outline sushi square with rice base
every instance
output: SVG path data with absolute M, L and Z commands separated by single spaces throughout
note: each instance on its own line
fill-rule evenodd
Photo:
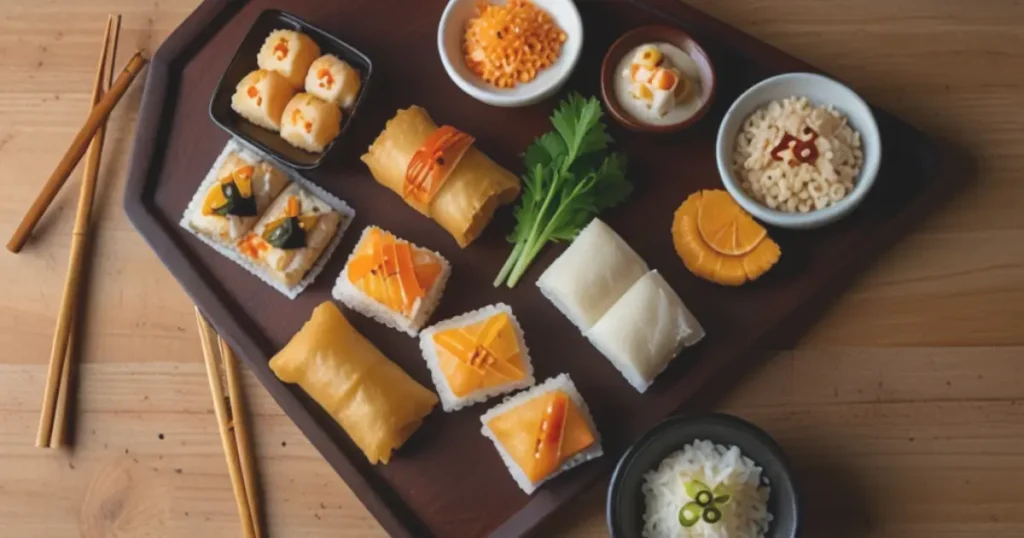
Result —
M 338 233 L 343 219 L 342 215 L 330 205 L 296 183 L 291 183 L 275 200 L 249 233 L 238 244 L 238 250 L 255 264 L 263 268 L 268 275 L 288 288 L 293 288 L 300 283 Z
M 502 460 L 518 486 L 527 494 L 531 494 L 544 482 L 574 467 L 603 455 L 599 434 L 585 402 L 568 375 L 563 373 L 540 384 L 507 398 L 481 416 L 482 434 L 493 442 Z
M 498 303 L 440 322 L 420 332 L 420 348 L 429 369 L 444 410 L 450 412 L 484 401 L 496 396 L 531 386 L 534 382 L 533 368 L 522 330 L 509 305 Z
M 655 379 L 684 348 L 697 343 L 705 335 L 702 327 L 677 294 L 657 271 L 649 270 L 647 265 L 625 240 L 606 224 L 596 218 L 581 231 L 573 242 L 549 267 L 538 280 L 537 284 L 541 291 L 594 345 L 638 392 L 644 393 Z
M 202 235 L 226 248 L 233 248 L 235 242 L 249 232 L 267 210 L 272 202 L 289 183 L 287 176 L 280 170 L 255 155 L 240 148 L 230 147 L 218 160 L 211 172 L 201 184 L 184 214 L 183 221 L 191 231 Z
M 440 301 L 451 270 L 449 262 L 438 253 L 415 245 L 375 226 L 369 226 L 364 231 L 338 278 L 332 291 L 333 297 L 352 309 L 385 325 L 414 336 L 423 328 Z

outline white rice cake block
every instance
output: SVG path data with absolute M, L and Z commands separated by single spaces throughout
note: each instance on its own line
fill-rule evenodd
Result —
M 574 467 L 603 455 L 600 436 L 589 410 L 585 402 L 568 375 L 563 373 L 527 390 L 506 398 L 503 402 L 484 413 L 481 417 L 482 428 L 481 433 L 493 442 L 502 460 L 519 487 L 527 494 L 532 494 L 541 484 Z M 572 455 L 550 474 L 536 481 L 531 481 L 512 455 L 499 438 L 499 434 L 492 429 L 491 424 L 495 420 L 538 397 L 559 389 L 566 394 L 575 408 L 581 415 L 593 438 L 593 443 Z M 523 431 L 513 450 L 524 450 L 531 453 L 535 444 L 535 437 L 540 428 L 533 428 L 533 431 Z
M 349 280 L 349 270 L 354 260 L 363 255 L 371 238 L 371 234 L 378 233 L 393 235 L 375 226 L 368 226 L 363 232 L 358 243 L 349 257 L 342 272 L 338 277 L 332 292 L 332 296 L 350 308 L 387 326 L 414 336 L 422 329 L 439 303 L 451 271 L 451 267 L 448 261 L 438 253 L 395 237 L 396 241 L 401 241 L 408 244 L 415 255 L 434 261 L 441 265 L 440 272 L 423 297 L 417 298 L 409 312 L 397 311 L 366 293 Z
M 307 274 L 338 232 L 343 219 L 342 215 L 328 204 L 294 182 L 280 194 L 249 234 L 238 243 L 239 251 L 273 278 L 288 288 L 296 286 Z M 296 244 L 286 246 L 274 246 L 273 241 L 274 231 L 282 226 L 285 219 L 290 219 L 289 225 L 296 237 L 305 237 Z
M 231 108 L 247 120 L 259 126 L 275 132 L 279 131 L 281 127 L 281 120 L 286 106 L 295 94 L 295 89 L 279 74 L 273 71 L 258 69 L 245 76 L 237 85 L 231 101 Z
M 613 229 L 595 217 L 578 235 L 567 249 L 546 269 L 537 282 L 541 292 L 575 325 L 585 334 L 622 295 L 628 289 L 648 271 L 647 264 Z
M 361 88 L 360 72 L 344 61 L 331 54 L 326 54 L 316 59 L 309 68 L 305 80 L 305 91 L 316 96 L 321 99 L 347 110 L 351 109 L 355 102 Z
M 277 72 L 283 76 L 293 88 L 298 89 L 302 88 L 308 70 L 313 61 L 321 54 L 319 46 L 307 35 L 291 30 L 275 30 L 268 35 L 257 56 L 257 63 L 260 68 Z
M 286 173 L 236 144 L 228 144 L 198 188 L 183 215 L 182 224 L 195 233 L 200 234 L 229 248 L 255 225 L 261 215 L 267 210 L 271 203 L 289 183 Z M 256 214 L 250 215 L 238 215 L 231 212 L 222 215 L 216 210 L 227 202 L 226 188 L 241 193 Z M 248 186 L 238 186 L 242 182 L 247 182 Z M 238 189 L 248 189 L 248 195 L 243 191 Z
M 531 386 L 534 382 L 532 363 L 522 330 L 509 305 L 498 303 L 440 322 L 420 332 L 420 347 L 445 412 L 449 412 L 490 399 L 495 396 Z
M 633 285 L 601 318 L 586 334 L 593 345 L 602 352 L 636 390 L 643 393 L 683 348 L 695 344 L 704 337 L 704 330 L 676 293 L 657 271 L 650 271 Z
M 338 136 L 340 132 L 342 119 L 342 113 L 340 108 L 309 93 L 299 93 L 294 96 L 285 108 L 281 123 L 280 136 L 290 144 L 300 149 L 315 153 L 323 152 L 326 146 Z

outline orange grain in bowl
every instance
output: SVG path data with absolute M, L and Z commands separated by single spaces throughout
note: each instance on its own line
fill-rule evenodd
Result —
M 505 6 L 493 5 L 481 0 L 477 8 L 477 15 L 467 23 L 463 46 L 466 63 L 470 70 L 488 83 L 498 88 L 506 89 L 534 80 L 540 71 L 552 65 L 558 58 L 567 36 L 557 25 L 547 12 L 538 8 L 530 0 L 510 0 Z

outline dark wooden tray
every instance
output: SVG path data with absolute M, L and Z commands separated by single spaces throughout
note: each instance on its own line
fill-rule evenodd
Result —
M 816 69 L 674 0 L 578 1 L 586 29 L 583 56 L 568 86 L 593 96 L 599 92 L 599 67 L 606 48 L 627 29 L 650 23 L 676 24 L 700 41 L 715 61 L 719 78 L 716 105 L 696 127 L 672 136 L 648 136 L 629 133 L 613 125 L 611 132 L 631 160 L 630 176 L 638 187 L 631 201 L 603 216 L 651 265 L 663 273 L 708 331 L 707 339 L 675 361 L 644 396 L 633 391 L 619 374 L 537 290 L 532 282 L 564 247 L 549 247 L 516 290 L 494 289 L 489 285 L 511 248 L 503 239 L 513 224 L 507 207 L 472 247 L 461 251 L 444 231 L 412 210 L 375 182 L 358 157 L 397 109 L 415 103 L 426 107 L 439 123 L 450 123 L 475 135 L 484 152 L 517 173 L 522 171 L 518 156 L 535 136 L 549 129 L 548 117 L 558 98 L 522 110 L 491 108 L 464 95 L 445 75 L 436 50 L 436 28 L 444 0 L 355 2 L 207 0 L 171 35 L 155 55 L 147 80 L 125 196 L 125 209 L 135 226 L 200 308 L 287 413 L 392 536 L 513 536 L 525 533 L 569 499 L 606 474 L 632 440 L 669 414 L 703 405 L 724 392 L 764 351 L 793 341 L 807 329 L 821 311 L 871 261 L 964 178 L 966 160 L 890 114 L 876 109 L 886 155 L 876 186 L 861 208 L 838 224 L 813 232 L 770 231 L 784 251 L 780 264 L 758 282 L 738 289 L 723 288 L 691 276 L 673 251 L 669 230 L 674 209 L 693 190 L 720 185 L 713 152 L 717 126 L 729 104 L 751 84 L 779 72 Z M 484 404 L 449 415 L 437 409 L 389 465 L 371 467 L 341 429 L 298 388 L 279 383 L 266 364 L 328 294 L 362 228 L 369 224 L 382 226 L 413 242 L 441 251 L 453 264 L 453 278 L 434 320 L 443 319 L 499 300 L 512 305 L 525 330 L 539 380 L 568 371 L 587 400 L 603 436 L 606 456 L 555 479 L 530 497 L 518 490 L 489 441 L 478 433 Z M 356 208 L 357 221 L 317 281 L 292 302 L 180 229 L 177 223 L 195 189 L 228 138 L 206 115 L 211 94 L 244 34 L 259 14 L 267 8 L 282 8 L 327 30 L 366 53 L 375 63 L 375 83 L 355 121 L 323 166 L 306 175 Z M 353 324 L 423 385 L 432 386 L 415 340 L 353 313 Z

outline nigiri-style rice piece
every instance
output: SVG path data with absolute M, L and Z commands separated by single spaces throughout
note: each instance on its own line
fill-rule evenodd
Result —
M 251 72 L 239 82 L 232 97 L 231 108 L 250 122 L 275 132 L 281 130 L 281 120 L 286 106 L 295 94 L 295 90 L 290 86 L 286 79 L 276 72 L 260 69 Z
M 577 236 L 570 245 L 542 274 L 537 283 L 542 293 L 583 333 L 591 328 L 622 294 L 648 271 L 647 265 L 633 249 L 613 230 L 603 222 L 595 218 Z
M 366 228 L 337 280 L 332 293 L 334 297 L 351 308 L 384 324 L 413 336 L 417 335 L 439 303 L 450 272 L 450 264 L 440 254 L 417 246 L 375 226 Z
M 320 47 L 308 36 L 294 30 L 274 30 L 268 35 L 257 56 L 257 62 L 260 68 L 275 71 L 281 74 L 293 88 L 298 89 L 302 88 L 308 70 L 313 61 L 320 56 Z
M 308 93 L 299 93 L 294 96 L 285 108 L 282 116 L 280 133 L 282 138 L 295 147 L 311 152 L 318 153 L 323 152 L 326 146 L 337 137 L 340 132 L 342 119 L 341 109 L 336 106 Z
M 361 88 L 360 72 L 344 61 L 331 54 L 325 54 L 314 61 L 307 72 L 305 80 L 305 91 L 346 110 L 351 109 L 355 102 Z
M 420 346 L 445 411 L 453 411 L 517 389 L 528 387 L 534 383 L 532 366 L 522 330 L 508 305 L 497 304 L 442 321 L 420 332 Z
M 704 331 L 696 319 L 685 306 L 680 298 L 657 271 L 650 271 L 629 288 L 586 334 L 587 338 L 602 352 L 636 390 L 643 393 L 683 348 L 694 344 L 704 337 Z
M 531 494 L 544 482 L 569 469 L 603 454 L 599 435 L 585 402 L 567 374 L 562 374 L 525 391 L 505 399 L 505 401 L 489 410 L 481 418 L 483 435 L 492 441 L 513 478 L 524 492 Z

